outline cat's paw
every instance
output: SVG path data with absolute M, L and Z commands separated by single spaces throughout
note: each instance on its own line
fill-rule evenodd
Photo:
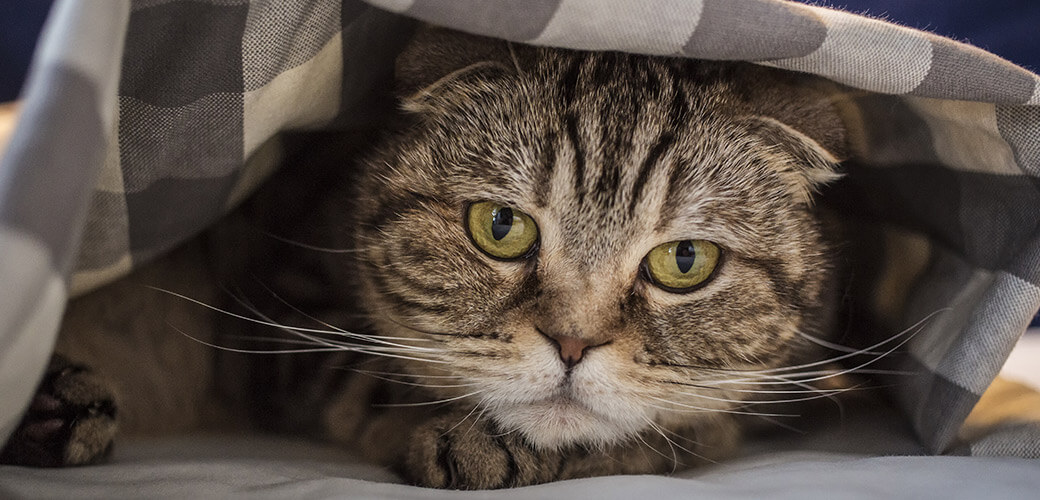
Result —
M 487 421 L 466 419 L 466 414 L 457 414 L 432 419 L 414 431 L 404 466 L 404 475 L 414 483 L 422 486 L 455 489 L 488 489 L 520 486 L 550 481 L 558 477 L 561 461 L 559 455 L 553 452 L 535 450 L 517 433 L 500 433 Z
M 110 450 L 116 431 L 116 407 L 113 394 L 103 379 L 86 367 L 72 363 L 63 357 L 55 355 L 24 417 L 0 453 L 0 463 L 18 465 L 54 467 L 90 464 L 104 457 Z

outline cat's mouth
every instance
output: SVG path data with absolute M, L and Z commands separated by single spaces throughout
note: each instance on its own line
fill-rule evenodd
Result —
M 568 390 L 563 390 L 543 400 L 532 403 L 538 405 L 548 405 L 555 408 L 581 410 L 587 411 L 595 413 L 592 408 L 590 408 L 584 403 L 575 398 L 573 394 Z
M 505 428 L 520 431 L 535 447 L 552 449 L 575 444 L 605 445 L 623 440 L 642 429 L 639 423 L 625 419 L 618 419 L 597 410 L 594 404 L 584 400 L 571 388 L 570 384 L 563 383 L 552 394 L 542 399 L 519 403 L 504 405 L 492 412 L 494 419 Z

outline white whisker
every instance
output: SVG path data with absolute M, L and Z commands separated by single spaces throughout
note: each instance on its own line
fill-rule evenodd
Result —
M 361 336 L 376 343 L 384 343 L 396 345 L 393 341 L 433 342 L 433 339 L 427 339 L 406 337 L 384 336 L 354 333 L 330 324 L 303 311 L 297 307 L 291 304 L 257 278 L 254 275 L 254 280 L 269 294 L 284 305 L 290 308 L 295 312 L 303 316 L 308 319 L 340 333 L 351 336 Z M 255 313 L 260 314 L 255 308 L 251 308 Z M 263 318 L 270 321 L 270 318 Z
M 351 349 L 351 351 L 374 355 L 382 357 L 391 358 L 430 363 L 446 364 L 450 364 L 449 361 L 411 356 L 407 356 L 381 352 L 368 349 Z
M 187 333 L 167 322 L 168 326 L 188 338 L 203 345 L 213 348 L 229 352 L 249 354 L 292 354 L 305 353 L 328 352 L 335 352 L 343 349 L 325 347 L 321 348 L 301 349 L 277 350 L 256 350 L 232 348 L 218 345 L 202 340 Z
M 436 349 L 414 346 L 410 346 L 389 342 L 366 335 L 347 332 L 340 332 L 325 330 L 284 325 L 271 321 L 265 321 L 224 310 L 178 293 L 156 287 L 148 286 L 148 288 L 171 295 L 225 315 L 257 324 L 282 329 L 282 330 L 303 333 L 312 333 L 345 336 L 362 340 L 370 340 L 375 343 L 380 343 L 389 344 L 399 347 L 410 348 L 416 350 L 434 350 Z M 395 338 L 398 340 L 411 340 L 406 338 Z
M 799 429 L 791 425 L 789 425 L 778 420 L 768 417 L 760 416 L 761 419 L 785 429 L 803 435 L 808 434 L 808 432 L 804 430 Z
M 878 355 L 872 362 L 885 356 L 890 354 L 906 343 L 919 333 L 923 328 L 924 324 L 935 316 L 951 309 L 943 308 L 930 314 L 913 325 L 894 335 L 869 347 L 860 350 L 856 350 L 840 356 L 799 365 L 764 370 L 733 372 L 742 375 L 748 375 L 778 373 L 814 367 L 833 363 L 865 353 L 883 346 L 897 340 L 904 336 L 907 336 L 899 342 L 896 347 Z
M 695 412 L 722 413 L 747 415 L 777 417 L 794 417 L 799 416 L 791 414 L 769 413 L 754 412 L 726 409 L 722 409 L 699 407 L 676 402 L 665 399 L 652 396 L 647 397 L 669 404 L 681 407 L 688 410 L 681 410 L 654 405 L 650 406 L 666 411 L 685 412 L 691 410 Z
M 881 360 L 886 356 L 894 352 L 911 340 L 920 330 L 904 339 L 886 352 L 852 368 L 844 369 L 835 371 L 829 370 L 824 370 L 823 373 L 831 373 L 827 375 L 813 376 L 809 378 L 798 378 L 797 382 L 802 383 L 813 382 L 835 377 L 854 372 Z M 772 375 L 763 375 L 764 377 L 778 379 L 784 382 L 755 382 L 762 385 L 789 383 L 794 382 L 784 377 Z M 815 373 L 813 372 L 788 374 L 791 376 L 805 376 Z M 744 380 L 737 379 L 741 382 L 755 379 L 749 379 L 745 378 Z
M 490 408 L 490 401 L 488 397 L 483 397 L 477 404 L 482 407 L 482 408 L 476 417 L 471 425 L 471 430 L 476 423 L 482 420 L 485 414 Z
M 366 370 L 352 369 L 351 370 L 366 374 L 371 374 L 389 376 L 404 376 L 411 377 L 434 378 L 453 378 L 455 379 L 466 378 L 460 375 L 437 375 L 415 374 L 404 374 L 392 372 L 386 372 Z
M 637 433 L 633 436 L 648 448 L 667 460 L 667 459 L 671 459 L 673 461 L 673 465 L 677 460 L 674 448 L 671 449 L 673 456 L 670 458 L 652 446 L 648 443 Z
M 361 345 L 357 347 L 347 347 L 355 345 L 318 338 L 281 325 L 276 327 L 288 333 L 316 342 L 314 343 L 341 348 L 338 350 L 363 353 L 393 358 L 429 362 L 443 362 L 418 357 L 419 351 L 430 352 L 438 352 L 442 350 L 427 348 L 419 348 L 388 342 L 379 342 L 393 347 L 374 345 Z M 261 318 L 273 324 L 278 324 L 254 307 L 251 303 L 232 295 L 235 300 Z M 414 356 L 392 354 L 398 351 L 408 352 Z
M 853 353 L 867 355 L 877 355 L 880 353 L 876 352 L 863 350 L 859 350 L 839 344 L 830 342 L 820 338 L 798 330 L 795 333 L 807 340 L 817 345 L 840 352 Z
M 463 399 L 483 392 L 485 391 L 479 390 L 455 397 L 432 401 L 412 403 L 381 404 L 374 404 L 371 406 L 380 407 L 409 407 L 433 405 L 446 403 Z
M 445 436 L 464 422 L 473 414 L 480 405 L 480 401 L 478 401 L 468 413 L 454 425 L 445 431 L 439 436 L 441 437 Z M 474 424 L 477 422 L 474 420 Z
M 481 385 L 477 383 L 455 384 L 426 384 L 404 380 L 400 380 L 373 374 L 372 373 L 354 369 L 353 371 L 381 380 L 404 385 L 428 388 L 448 388 L 469 387 Z
M 208 342 L 191 335 L 167 322 L 168 326 L 186 337 L 206 346 L 224 351 L 247 354 L 294 354 L 328 352 L 355 352 L 384 357 L 431 363 L 449 363 L 448 361 L 400 355 L 389 352 L 375 350 L 370 346 L 354 347 L 330 344 L 317 344 L 326 346 L 307 349 L 286 349 L 266 350 L 233 348 Z
M 830 397 L 858 388 L 858 387 L 824 390 L 818 390 L 814 395 L 795 398 L 771 400 L 738 400 L 714 397 L 696 393 L 684 392 L 678 392 L 672 393 L 682 395 L 695 397 L 715 401 L 740 404 L 778 404 L 807 401 Z
M 693 441 L 672 431 L 665 429 L 655 423 L 649 418 L 644 415 L 643 418 L 649 426 L 665 439 L 669 444 L 670 448 L 672 446 L 676 447 L 690 455 L 703 460 L 714 463 L 715 462 L 679 444 L 664 433 L 667 433 L 687 441 L 695 445 L 699 445 L 699 443 Z M 674 464 L 677 466 L 681 465 L 686 466 L 681 461 L 675 460 Z M 673 448 L 673 458 L 675 452 Z M 675 467 L 673 467 L 673 472 L 675 472 Z
M 228 336 L 225 338 L 247 341 L 297 345 L 322 346 L 329 348 L 343 350 L 363 350 L 377 352 L 410 352 L 406 349 L 388 347 L 374 346 L 366 344 L 356 344 L 345 342 L 328 340 L 324 340 L 317 342 L 310 339 L 291 339 L 272 337 L 238 335 L 234 336 Z

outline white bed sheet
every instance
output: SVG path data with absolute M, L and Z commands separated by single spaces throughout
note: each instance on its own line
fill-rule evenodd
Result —
M 380 468 L 359 464 L 345 454 L 327 446 L 276 438 L 235 438 L 196 437 L 162 441 L 143 442 L 124 447 L 110 464 L 68 469 L 38 469 L 7 467 L 0 470 L 0 496 L 7 498 L 204 498 L 223 497 L 276 498 L 501 498 L 505 499 L 548 498 L 736 498 L 1037 498 L 1040 493 L 1040 461 L 1011 458 L 893 456 L 874 457 L 816 451 L 787 451 L 758 454 L 728 463 L 680 473 L 673 476 L 617 476 L 568 481 L 523 488 L 485 492 L 464 492 L 424 489 L 401 484 L 393 474 Z

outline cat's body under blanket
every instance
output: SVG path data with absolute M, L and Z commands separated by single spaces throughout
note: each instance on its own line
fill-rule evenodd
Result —
M 811 200 L 816 187 L 834 178 L 834 164 L 845 155 L 845 134 L 831 98 L 833 89 L 811 78 L 749 65 L 527 47 L 426 28 L 398 60 L 398 82 L 408 118 L 345 180 L 322 182 L 322 195 L 299 197 L 267 212 L 282 220 L 269 235 L 234 229 L 185 246 L 121 282 L 76 300 L 69 307 L 53 364 L 26 418 L 4 451 L 4 461 L 66 466 L 102 458 L 118 427 L 125 433 L 169 433 L 206 426 L 251 427 L 307 432 L 345 443 L 421 485 L 464 488 L 502 487 L 593 475 L 662 472 L 728 456 L 740 440 L 735 415 L 765 413 L 776 399 L 811 399 L 834 394 L 811 385 L 830 376 L 813 347 L 828 335 L 835 305 L 831 252 Z M 246 351 L 322 351 L 273 355 L 228 352 L 228 348 Z

